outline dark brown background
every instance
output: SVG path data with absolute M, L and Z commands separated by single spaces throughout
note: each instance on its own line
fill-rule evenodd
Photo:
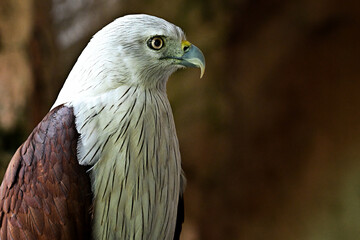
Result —
M 303 0 L 272 1 L 262 0 L 176 0 L 172 1 L 158 0 L 121 0 L 83 0 L 79 1 L 63 0 L 0 0 L 0 151 L 2 174 L 13 153 L 50 108 L 69 71 L 92 34 L 116 17 L 129 13 L 143 12 L 162 17 L 182 27 L 186 32 L 189 40 L 202 49 L 206 57 L 207 67 L 205 77 L 200 80 L 198 70 L 183 70 L 173 75 L 167 85 L 175 116 L 183 161 L 188 180 L 186 195 L 186 221 L 183 236 L 183 240 L 210 239 L 357 239 L 360 235 L 360 17 L 360 1 Z

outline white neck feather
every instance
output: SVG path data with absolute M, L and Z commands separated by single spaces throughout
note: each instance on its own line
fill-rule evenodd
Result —
M 78 146 L 78 157 L 80 164 L 94 165 L 91 171 L 92 185 L 94 196 L 94 232 L 96 239 L 170 239 L 174 233 L 179 195 L 182 187 L 180 153 L 171 109 L 165 93 L 161 91 L 143 89 L 139 87 L 127 87 L 123 86 L 97 97 L 78 100 L 71 103 L 74 108 L 77 129 L 80 134 L 80 140 Z
M 53 108 L 59 105 L 82 100 L 86 98 L 92 98 L 95 96 L 101 96 L 102 94 L 110 92 L 114 89 L 124 85 L 125 80 L 130 85 L 133 77 L 132 68 L 128 67 L 126 61 L 115 61 L 118 57 L 113 56 L 121 53 L 121 51 L 110 46 L 106 46 L 106 42 L 102 43 L 99 38 L 93 38 L 88 45 L 83 51 L 70 73 L 64 84 L 64 85 L 60 92 L 56 101 L 52 107 Z M 126 59 L 124 56 L 122 60 Z M 116 59 L 113 61 L 110 59 Z

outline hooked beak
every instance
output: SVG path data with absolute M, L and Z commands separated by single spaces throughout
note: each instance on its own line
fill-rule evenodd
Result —
M 181 65 L 187 67 L 195 67 L 200 68 L 201 72 L 200 78 L 202 78 L 204 74 L 205 70 L 205 58 L 203 54 L 200 49 L 196 47 L 196 46 L 185 40 L 183 41 L 182 42 L 182 50 L 183 54 L 180 56 L 168 56 L 160 58 L 161 59 L 171 59 L 175 60 L 175 64 Z
M 182 42 L 182 48 L 184 52 L 184 54 L 179 58 L 180 62 L 180 65 L 182 65 L 186 67 L 195 67 L 200 68 L 201 72 L 200 78 L 202 78 L 204 74 L 205 70 L 205 58 L 203 54 L 199 48 L 189 42 L 185 40 L 183 41 Z

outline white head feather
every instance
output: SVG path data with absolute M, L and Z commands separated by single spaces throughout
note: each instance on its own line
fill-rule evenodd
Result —
M 154 36 L 166 36 L 168 42 L 179 45 L 178 50 L 181 51 L 181 43 L 185 38 L 184 32 L 178 27 L 160 18 L 143 14 L 138 14 L 134 15 L 128 15 L 117 19 L 95 34 L 81 54 L 69 75 L 55 103 L 52 108 L 65 103 L 69 103 L 80 98 L 95 96 L 116 88 L 122 85 L 140 85 L 144 87 L 153 87 L 164 88 L 168 77 L 175 71 L 183 66 L 171 64 L 171 61 L 159 61 L 159 59 L 168 49 L 160 51 L 154 51 L 147 46 L 147 41 Z

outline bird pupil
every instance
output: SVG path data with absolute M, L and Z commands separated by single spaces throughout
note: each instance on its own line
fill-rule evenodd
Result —
M 154 44 L 155 47 L 160 47 L 161 45 L 161 41 L 159 39 L 155 39 Z
M 159 50 L 163 47 L 164 43 L 162 38 L 160 37 L 156 37 L 149 39 L 149 41 L 147 43 L 148 47 L 150 47 L 150 48 L 155 50 Z

